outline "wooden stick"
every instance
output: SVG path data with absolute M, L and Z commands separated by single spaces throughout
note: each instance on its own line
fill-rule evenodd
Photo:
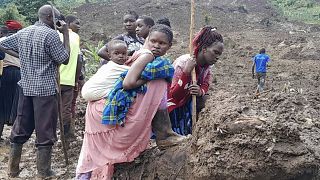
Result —
M 68 156 L 66 142 L 64 134 L 64 121 L 62 117 L 62 103 L 61 92 L 60 81 L 60 77 L 59 70 L 60 66 L 58 66 L 57 82 L 58 86 L 58 94 L 57 92 L 58 98 L 58 113 L 60 129 L 60 138 L 62 145 L 64 156 L 65 161 L 65 165 L 68 166 Z
M 194 55 L 193 46 L 192 48 L 192 43 L 194 32 L 194 27 L 195 7 L 195 0 L 191 0 L 191 12 L 190 29 L 190 33 L 189 40 L 190 38 L 189 47 L 190 56 L 193 58 L 195 58 Z M 194 133 L 196 125 L 197 119 L 196 100 L 196 95 L 192 95 L 192 129 L 193 133 Z M 197 84 L 195 68 L 192 71 L 191 75 L 192 79 L 192 84 Z
M 3 64 L 4 64 L 2 59 L 1 61 L 0 59 L 0 77 L 3 73 Z
M 62 103 L 61 94 L 60 79 L 60 75 L 59 68 L 60 70 L 60 65 L 58 65 L 57 70 L 57 75 L 56 79 L 57 87 L 58 105 L 58 114 L 60 129 L 60 138 L 64 154 L 65 164 L 67 167 L 68 165 L 68 157 L 66 143 L 64 133 L 64 124 L 62 116 Z M 49 1 L 47 2 L 51 5 L 52 11 L 52 16 L 54 24 L 55 31 L 57 31 L 55 15 L 54 11 L 54 7 L 51 1 Z

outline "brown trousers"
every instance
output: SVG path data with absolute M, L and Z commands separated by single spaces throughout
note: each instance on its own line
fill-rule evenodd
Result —
M 57 140 L 56 129 L 57 125 L 58 113 L 58 104 L 57 95 L 38 97 L 40 96 L 25 96 L 22 92 L 22 88 L 19 88 L 19 99 L 17 111 L 17 116 L 15 121 L 11 132 L 10 139 L 11 143 L 23 144 L 29 139 L 35 129 L 36 135 L 36 139 L 35 144 L 38 148 L 38 146 L 52 146 Z

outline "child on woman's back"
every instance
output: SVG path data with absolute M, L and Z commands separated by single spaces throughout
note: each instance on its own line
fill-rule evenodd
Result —
M 168 60 L 161 58 L 171 46 L 171 41 L 167 34 L 172 33 L 169 27 L 167 33 L 166 30 L 166 26 L 160 25 L 155 31 L 153 28 L 146 42 L 145 48 L 135 53 L 127 62 L 127 63 L 132 65 L 128 72 L 121 74 L 120 79 L 116 83 L 114 88 L 109 94 L 106 102 L 106 106 L 105 110 L 103 114 L 103 124 L 119 124 L 124 125 L 123 121 L 126 113 L 134 99 L 138 93 L 145 93 L 146 89 L 145 83 L 150 80 L 161 79 L 167 79 L 171 80 L 174 71 L 173 67 Z M 163 95 L 164 98 L 167 95 Z M 161 29 L 162 26 L 165 27 Z
M 106 105 L 105 101 L 109 101 L 114 90 L 121 79 L 118 79 L 114 89 L 110 92 L 107 99 L 93 102 L 89 102 L 86 111 L 86 125 L 83 143 L 76 171 L 77 179 L 111 179 L 113 172 L 113 164 L 132 161 L 148 147 L 151 131 L 151 123 L 157 136 L 157 141 L 162 147 L 175 144 L 181 142 L 182 138 L 172 132 L 169 117 L 161 117 L 161 112 L 167 111 L 166 95 L 168 82 L 164 79 L 172 79 L 172 64 L 161 58 L 171 46 L 173 34 L 170 28 L 163 25 L 156 25 L 151 28 L 149 36 L 146 41 L 146 49 L 138 51 L 130 59 L 127 63 L 131 66 L 123 80 L 123 91 L 132 90 L 146 83 L 147 88 L 144 93 L 137 93 L 128 111 L 125 116 L 125 126 L 114 125 L 111 118 L 111 123 L 101 123 L 102 115 L 102 111 Z M 162 68 L 157 69 L 158 65 Z
M 127 46 L 125 42 L 120 40 L 111 40 L 108 44 L 108 54 L 110 58 L 110 62 L 102 66 L 84 85 L 82 89 L 82 95 L 85 100 L 90 101 L 95 101 L 103 98 L 107 96 L 110 91 L 114 86 L 115 81 L 121 76 L 119 75 L 129 69 L 129 66 L 123 65 L 127 59 Z

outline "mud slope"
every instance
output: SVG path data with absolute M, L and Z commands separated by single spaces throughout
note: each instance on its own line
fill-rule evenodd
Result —
M 136 177 L 166 179 L 241 179 L 264 180 L 275 179 L 286 180 L 293 179 L 300 180 L 319 179 L 320 139 L 320 114 L 319 110 L 320 106 L 319 74 L 320 61 L 313 59 L 281 59 L 281 53 L 286 47 L 278 44 L 286 39 L 290 39 L 293 45 L 301 44 L 299 38 L 307 39 L 305 43 L 316 41 L 320 39 L 309 38 L 312 34 L 291 35 L 285 31 L 275 36 L 273 32 L 261 30 L 247 32 L 236 32 L 228 33 L 228 38 L 238 44 L 231 48 L 227 49 L 223 57 L 214 70 L 216 79 L 210 93 L 210 98 L 206 107 L 201 114 L 193 137 L 188 143 L 165 151 L 149 150 L 143 155 L 140 161 L 124 166 L 118 166 L 117 176 L 121 179 Z M 265 93 L 258 98 L 254 97 L 255 83 L 251 76 L 251 64 L 250 60 L 251 54 L 262 46 L 266 47 L 270 52 L 272 59 L 269 70 Z
M 207 23 L 217 27 L 224 37 L 226 46 L 223 56 L 214 69 L 214 80 L 207 106 L 200 115 L 193 137 L 184 144 L 162 151 L 154 147 L 147 150 L 138 158 L 134 162 L 117 165 L 115 175 L 116 179 L 176 179 L 259 180 L 269 180 L 273 179 L 288 180 L 319 180 L 320 148 L 320 98 L 319 81 L 320 73 L 319 26 L 286 21 L 264 0 L 218 0 L 197 1 L 196 18 L 196 30 Z M 174 0 L 170 1 L 162 0 L 114 0 L 104 4 L 94 4 L 82 6 L 74 10 L 82 21 L 81 39 L 85 42 L 96 43 L 101 40 L 103 41 L 122 32 L 122 15 L 128 9 L 134 9 L 140 14 L 147 14 L 157 19 L 163 16 L 169 17 L 174 31 L 175 41 L 169 53 L 173 59 L 187 52 L 190 3 L 186 0 Z M 84 126 L 84 115 L 86 104 L 83 100 L 79 98 L 77 113 L 77 139 L 72 142 L 69 150 L 70 162 L 69 166 L 65 167 L 60 141 L 54 147 L 52 167 L 57 173 L 57 179 L 73 179 L 82 141 Z M 265 47 L 271 57 L 266 86 L 266 93 L 254 99 L 255 83 L 251 76 L 251 58 L 261 47 Z M 18 179 L 35 179 L 36 170 L 35 163 L 34 135 L 31 140 L 24 146 L 21 165 L 23 169 Z M 6 175 L 7 168 L 9 144 L 1 143 L 0 148 L 0 179 L 8 179 Z M 10 135 L 10 127 L 5 127 L 4 139 Z

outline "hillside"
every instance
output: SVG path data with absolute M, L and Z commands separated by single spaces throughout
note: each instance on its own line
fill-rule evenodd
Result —
M 207 23 L 217 27 L 224 37 L 225 43 L 225 50 L 222 57 L 213 70 L 215 76 L 207 106 L 200 115 L 195 132 L 189 141 L 184 144 L 163 151 L 153 148 L 146 150 L 135 162 L 123 164 L 116 166 L 115 178 L 120 179 L 177 179 L 258 180 L 315 180 L 320 179 L 320 92 L 319 87 L 320 75 L 319 26 L 289 21 L 283 17 L 265 0 L 219 0 L 197 1 L 196 16 L 196 31 Z M 155 19 L 165 16 L 170 19 L 175 37 L 175 43 L 168 54 L 173 59 L 187 52 L 190 20 L 190 3 L 186 0 L 174 0 L 170 1 L 162 0 L 118 0 L 103 4 L 84 5 L 74 10 L 82 22 L 81 37 L 84 42 L 95 43 L 106 40 L 122 32 L 122 16 L 126 10 L 134 10 L 141 14 L 151 15 Z M 85 103 L 81 98 L 78 103 L 77 140 L 71 144 L 69 152 L 71 164 L 66 169 L 63 165 L 63 159 L 60 142 L 55 146 L 53 162 L 53 167 L 58 173 L 58 179 L 72 179 L 75 175 L 75 168 L 81 146 L 84 127 L 84 119 Z M 255 86 L 256 80 L 251 78 L 251 57 L 259 51 L 262 46 L 266 48 L 271 60 L 266 83 L 267 92 L 258 98 L 254 97 Z M 23 153 L 21 179 L 33 179 L 35 175 L 35 150 L 32 141 L 27 143 Z M 0 178 L 7 179 L 5 174 L 7 158 L 8 146 L 0 149 L 1 156 L 0 163 Z M 6 127 L 7 137 L 10 129 Z

